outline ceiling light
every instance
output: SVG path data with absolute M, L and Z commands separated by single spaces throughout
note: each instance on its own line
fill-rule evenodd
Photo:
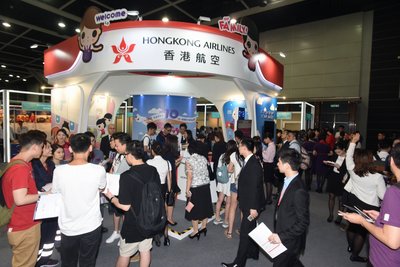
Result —
M 0 78 L 0 82 L 2 79 L 3 78 Z
M 20 78 L 19 74 L 18 76 L 17 74 L 16 78 Z
M 65 28 L 66 27 L 65 23 L 61 22 L 59 22 L 58 25 L 60 28 Z
M 281 52 L 279 52 L 279 54 L 282 58 L 286 58 L 286 57 L 285 53 Z
M 3 26 L 8 28 L 11 27 L 11 26 L 12 25 L 7 22 L 3 22 L 2 24 Z
M 13 74 L 9 74 L 9 77 L 14 77 Z
M 10 81 L 7 79 L 4 81 L 8 83 Z
M 132 11 L 127 11 L 127 14 L 130 16 L 138 16 L 139 15 L 139 11 L 135 10 L 130 10 Z
M 76 28 L 75 31 L 76 33 L 80 33 L 82 31 L 78 28 Z
M 201 24 L 201 20 L 202 21 L 210 22 L 211 20 L 211 18 L 210 17 L 200 16 L 199 17 L 197 23 L 199 25 Z
M 6 65 L 1 65 L 1 68 L 6 68 Z
M 38 47 L 40 45 L 36 44 L 33 44 L 29 47 L 32 49 L 34 49 Z
M 24 78 L 21 80 L 25 82 L 28 80 Z
M 168 17 L 163 17 L 162 20 L 164 23 L 169 22 L 169 21 Z
M 232 18 L 230 21 L 231 24 L 234 24 L 238 21 L 234 18 Z

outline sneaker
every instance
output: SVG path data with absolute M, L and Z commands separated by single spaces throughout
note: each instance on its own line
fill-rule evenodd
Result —
M 54 259 L 50 259 L 44 264 L 39 266 L 42 267 L 54 267 L 59 265 L 59 261 Z
M 225 221 L 222 225 L 222 227 L 226 229 L 227 228 L 229 227 L 228 223 L 225 223 Z
M 105 242 L 108 244 L 112 243 L 116 240 L 120 238 L 120 234 L 118 232 L 114 231 L 113 232 L 109 238 L 107 238 Z
M 218 225 L 223 223 L 224 222 L 220 219 L 221 220 L 216 220 L 216 218 L 213 222 L 214 225 Z
M 117 244 L 118 248 L 120 245 L 120 239 Z

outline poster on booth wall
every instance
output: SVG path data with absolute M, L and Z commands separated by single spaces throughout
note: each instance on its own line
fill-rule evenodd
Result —
M 234 132 L 237 128 L 237 122 L 239 119 L 248 119 L 248 115 L 246 111 L 246 104 L 244 100 L 238 100 L 236 101 L 229 101 L 224 104 L 223 109 L 225 124 L 227 136 L 227 140 L 234 140 Z M 243 112 L 243 108 L 244 110 L 244 115 Z
M 94 133 L 96 137 L 96 146 L 98 147 L 100 146 L 101 138 L 108 135 L 108 125 L 114 121 L 113 115 L 115 111 L 116 107 L 116 100 L 112 96 L 104 95 L 94 95 L 92 98 L 89 112 L 88 125 L 88 130 Z
M 263 136 L 265 133 L 265 128 L 264 130 L 265 121 L 272 121 L 272 122 L 276 119 L 277 113 L 277 99 L 264 95 L 259 95 L 259 97 L 255 99 L 256 124 L 257 131 L 256 135 Z
M 79 127 L 79 121 L 80 121 L 83 104 L 83 92 L 80 87 L 76 86 L 72 86 L 67 88 L 57 88 L 52 90 L 51 95 L 51 133 L 52 141 L 55 141 L 55 136 L 58 130 L 62 128 L 66 130 L 69 135 L 78 133 Z
M 196 108 L 197 100 L 191 97 L 175 96 L 149 95 L 137 95 L 133 97 L 133 139 L 142 140 L 144 135 L 147 131 L 147 123 L 154 122 L 157 126 L 157 133 L 163 129 L 164 124 L 168 122 L 172 125 L 172 134 L 178 134 L 179 130 L 179 126 L 181 123 L 185 123 L 195 136 L 196 120 L 197 115 Z

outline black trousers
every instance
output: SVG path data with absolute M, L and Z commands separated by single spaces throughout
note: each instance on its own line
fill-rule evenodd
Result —
M 78 260 L 80 267 L 93 267 L 96 265 L 96 261 L 97 253 L 99 248 L 101 237 L 101 226 L 91 232 L 80 235 L 74 236 L 67 236 L 62 233 L 61 244 L 61 255 L 62 267 L 74 267 L 78 266 Z
M 240 231 L 240 238 L 238 251 L 234 262 L 240 267 L 244 267 L 246 264 L 247 258 L 254 258 L 258 257 L 259 250 L 257 244 L 250 238 L 248 234 L 256 227 L 256 219 L 250 221 L 246 218 L 250 215 L 250 210 L 241 210 L 243 214 L 243 218 L 241 222 Z
M 41 227 L 41 236 L 39 248 L 38 259 L 36 266 L 41 266 L 47 263 L 47 262 L 50 258 L 53 252 L 56 234 L 56 233 L 58 229 L 58 219 L 56 218 L 49 218 L 51 219 L 46 219 L 42 220 Z
M 304 267 L 304 266 L 299 259 L 299 256 L 288 250 L 278 256 L 274 259 L 273 260 L 273 267 Z

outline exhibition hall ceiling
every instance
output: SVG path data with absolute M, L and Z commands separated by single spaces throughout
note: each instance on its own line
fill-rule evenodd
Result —
M 76 30 L 79 26 L 81 18 L 87 7 L 96 6 L 105 11 L 124 8 L 130 11 L 138 11 L 140 17 L 144 20 L 160 20 L 165 16 L 171 21 L 177 21 L 197 23 L 199 16 L 209 17 L 212 21 L 200 23 L 216 26 L 216 21 L 224 16 L 229 16 L 237 18 L 248 16 L 255 22 L 260 32 L 346 14 L 356 12 L 372 10 L 376 5 L 378 1 L 368 0 L 233 0 L 139 0 L 134 1 L 122 0 L 0 0 L 0 88 L 24 88 L 27 83 L 33 83 L 47 84 L 43 74 L 43 52 L 46 48 L 56 44 L 76 34 Z M 126 20 L 136 20 L 137 16 L 129 16 Z

